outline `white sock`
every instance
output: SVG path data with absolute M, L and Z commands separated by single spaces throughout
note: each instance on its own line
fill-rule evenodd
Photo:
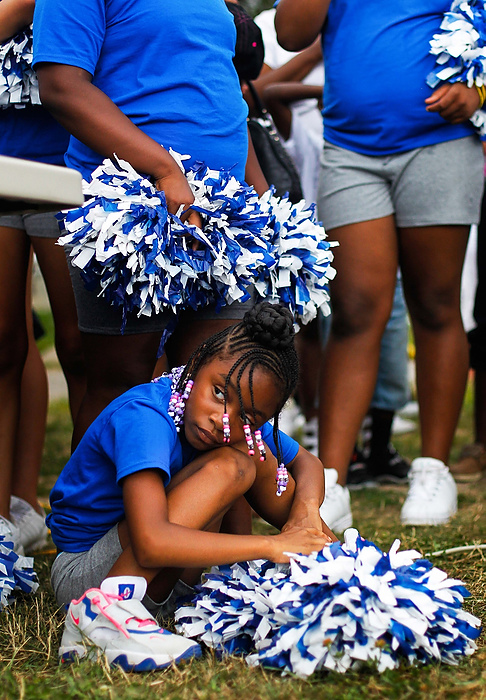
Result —
M 128 576 L 112 576 L 103 580 L 100 586 L 101 591 L 108 594 L 121 596 L 126 599 L 133 598 L 138 600 L 142 600 L 145 594 L 147 587 L 147 583 L 145 578 L 138 576 Z

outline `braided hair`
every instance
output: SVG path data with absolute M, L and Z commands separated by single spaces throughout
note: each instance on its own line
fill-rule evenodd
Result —
M 236 374 L 236 387 L 242 418 L 248 423 L 241 391 L 241 379 L 245 370 L 249 367 L 249 389 L 252 409 L 255 413 L 253 389 L 253 377 L 255 370 L 259 368 L 274 375 L 277 385 L 281 388 L 280 398 L 274 415 L 273 434 L 276 447 L 278 463 L 282 462 L 278 423 L 279 413 L 297 385 L 299 373 L 299 365 L 294 343 L 295 334 L 292 314 L 285 306 L 261 302 L 248 311 L 240 323 L 225 329 L 204 341 L 192 354 L 178 382 L 176 389 L 180 392 L 188 380 L 194 379 L 200 368 L 216 357 L 227 359 L 235 358 L 226 378 L 224 390 L 224 411 L 226 412 L 228 388 L 232 376 Z

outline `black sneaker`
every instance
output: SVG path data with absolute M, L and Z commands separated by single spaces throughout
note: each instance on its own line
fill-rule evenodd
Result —
M 389 444 L 384 452 L 379 455 L 371 455 L 366 461 L 366 465 L 371 478 L 380 483 L 404 484 L 408 482 L 408 474 L 410 467 L 410 463 L 397 452 L 393 446 Z
M 355 447 L 348 469 L 346 484 L 350 490 L 357 490 L 365 488 L 371 488 L 376 487 L 376 482 L 370 474 L 363 454 L 359 448 Z

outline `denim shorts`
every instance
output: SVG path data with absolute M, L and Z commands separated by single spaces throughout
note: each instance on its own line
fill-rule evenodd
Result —
M 479 139 L 473 135 L 463 138 L 432 145 L 397 154 L 384 156 L 367 156 L 325 142 L 322 157 L 318 201 L 319 217 L 327 230 L 347 225 L 394 215 L 398 228 L 478 224 L 484 180 L 483 171 L 484 157 Z

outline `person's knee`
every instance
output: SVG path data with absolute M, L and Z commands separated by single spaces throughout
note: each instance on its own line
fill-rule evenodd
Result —
M 333 303 L 332 326 L 332 332 L 334 337 L 340 340 L 374 331 L 380 334 L 382 333 L 390 314 L 391 306 L 391 299 L 388 304 L 386 299 L 373 297 L 365 293 L 351 295 L 338 303 Z
M 77 328 L 73 328 L 70 333 L 65 331 L 61 333 L 56 331 L 55 345 L 58 358 L 64 373 L 74 376 L 83 376 L 85 373 L 85 365 L 84 356 L 81 343 L 81 338 Z
M 256 477 L 256 469 L 254 461 L 248 456 L 238 450 L 228 446 L 216 450 L 211 454 L 205 467 L 212 479 L 219 483 L 223 482 L 227 488 L 232 488 L 236 494 L 244 494 L 252 485 Z
M 429 331 L 434 332 L 439 332 L 443 330 L 460 319 L 460 308 L 458 291 L 447 289 L 436 289 L 409 300 L 409 311 L 414 323 L 419 325 Z
M 12 329 L 6 328 L 0 323 L 0 373 L 4 374 L 16 369 L 21 374 L 24 366 L 28 351 L 28 339 L 26 329 L 24 333 L 19 327 L 15 330 L 19 332 L 12 333 Z

